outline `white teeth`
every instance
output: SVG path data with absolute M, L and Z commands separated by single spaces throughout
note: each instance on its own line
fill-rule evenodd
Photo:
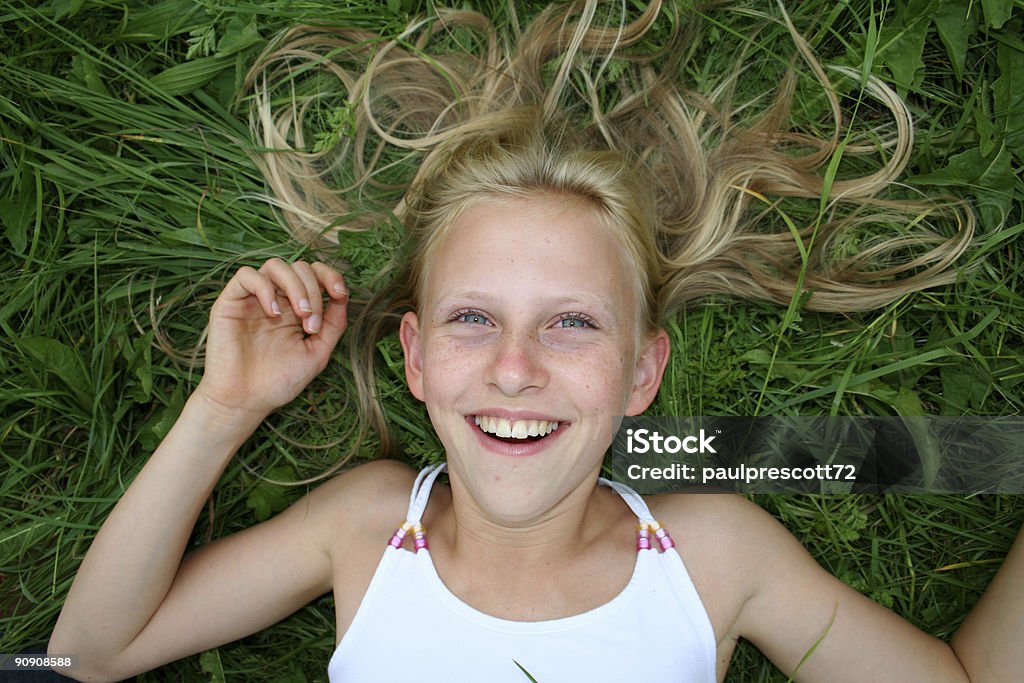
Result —
M 506 438 L 525 439 L 529 437 L 545 436 L 556 430 L 560 424 L 556 421 L 540 420 L 510 420 L 498 417 L 482 416 L 475 416 L 474 421 L 484 432 L 492 434 L 498 437 Z

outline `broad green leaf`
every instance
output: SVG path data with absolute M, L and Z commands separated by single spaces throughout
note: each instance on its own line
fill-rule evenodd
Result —
M 184 406 L 186 398 L 184 385 L 179 385 L 167 400 L 167 404 L 161 408 L 149 418 L 139 432 L 139 443 L 147 451 L 154 451 L 177 420 Z
M 1004 145 L 994 154 L 984 155 L 977 149 L 971 149 L 950 158 L 948 165 L 944 168 L 929 174 L 921 175 L 910 178 L 907 182 L 949 187 L 970 188 L 970 192 L 977 197 L 979 208 L 986 225 L 995 226 L 1003 221 L 1011 209 L 1015 179 L 1010 153 Z
M 75 80 L 82 84 L 91 91 L 102 96 L 106 97 L 110 95 L 108 91 L 94 59 L 81 53 L 73 55 L 70 76 Z
M 212 675 L 208 683 L 225 683 L 225 675 L 218 648 L 204 652 L 200 655 L 199 660 L 203 672 Z
M 916 446 L 922 469 L 922 486 L 927 489 L 933 486 L 942 463 L 942 448 L 934 433 L 929 428 L 928 423 L 922 416 L 924 412 L 915 414 L 901 414 L 904 423 Z M 907 390 L 901 390 L 901 395 Z
M 91 389 L 84 365 L 79 354 L 71 348 L 58 340 L 42 337 L 28 337 L 16 341 L 17 346 L 25 353 L 41 364 L 47 370 L 57 375 L 79 400 L 84 407 L 88 406 Z
M 28 244 L 29 229 L 35 219 L 37 202 L 36 181 L 36 175 L 23 171 L 20 188 L 14 197 L 5 197 L 0 200 L 0 221 L 5 226 L 4 234 L 11 243 L 17 254 L 24 254 Z
M 207 57 L 176 65 L 167 69 L 153 77 L 150 82 L 153 86 L 169 96 L 175 96 L 187 94 L 201 87 L 210 81 L 222 70 L 232 65 L 232 61 L 214 57 Z
M 943 414 L 948 415 L 962 415 L 975 410 L 982 406 L 992 387 L 992 378 L 987 376 L 981 368 L 973 364 L 963 362 L 952 365 L 942 366 L 940 373 L 942 382 Z
M 255 16 L 247 24 L 240 16 L 234 16 L 226 27 L 223 37 L 218 41 L 216 56 L 225 57 L 230 56 L 256 44 L 260 43 L 263 39 L 259 33 Z
M 856 387 L 851 387 L 851 392 L 867 394 L 891 406 L 903 420 L 905 426 L 914 441 L 920 460 L 922 471 L 921 485 L 926 488 L 933 485 L 942 462 L 942 448 L 928 427 L 927 421 L 921 418 L 925 413 L 920 396 L 912 390 L 905 388 L 895 390 L 880 381 L 871 381 Z
M 935 8 L 933 17 L 939 36 L 945 47 L 957 79 L 961 81 L 963 77 L 969 39 L 977 33 L 977 13 L 971 5 L 966 5 L 960 0 L 940 0 Z
M 925 39 L 930 26 L 933 0 L 912 0 L 897 17 L 888 24 L 883 26 L 879 34 L 879 44 L 876 53 L 876 61 L 886 66 L 891 73 L 898 90 L 903 94 L 912 87 L 918 85 L 923 73 L 924 65 L 922 56 Z
M 128 334 L 122 331 L 117 337 L 117 343 L 121 351 L 121 357 L 137 382 L 129 382 L 129 387 L 125 393 L 138 403 L 146 403 L 151 400 L 153 384 L 152 363 L 152 342 L 155 334 L 151 331 L 142 335 L 129 338 Z
M 994 29 L 1002 28 L 1011 15 L 1013 8 L 1013 0 L 981 0 L 981 3 L 987 26 Z
M 994 106 L 993 117 L 998 123 L 1002 123 L 1006 145 L 1017 157 L 1019 161 L 1024 161 L 1024 52 L 1001 43 L 997 46 L 997 63 L 1001 74 L 992 84 L 993 102 Z
M 918 416 L 925 415 L 925 411 L 921 399 L 917 392 L 906 388 L 900 388 L 891 402 L 891 404 L 901 416 Z
M 291 481 L 295 478 L 295 471 L 290 466 L 278 466 L 266 471 L 265 478 L 271 481 L 261 480 L 252 490 L 247 498 L 247 505 L 252 511 L 258 521 L 264 521 L 273 515 L 284 510 L 288 504 L 288 498 L 282 485 L 274 483 L 272 481 Z

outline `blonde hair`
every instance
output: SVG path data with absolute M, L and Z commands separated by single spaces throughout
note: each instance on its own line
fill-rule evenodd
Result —
M 583 0 L 544 10 L 518 36 L 499 36 L 489 19 L 473 11 L 441 10 L 390 39 L 359 29 L 303 26 L 292 30 L 254 66 L 247 81 L 253 130 L 266 152 L 258 158 L 278 207 L 295 239 L 316 248 L 344 246 L 344 231 L 373 229 L 394 214 L 406 228 L 405 252 L 396 256 L 391 284 L 375 293 L 355 317 L 349 334 L 354 374 L 361 394 L 361 435 L 373 428 L 390 451 L 386 421 L 372 393 L 375 345 L 402 312 L 417 306 L 418 289 L 435 244 L 463 209 L 485 197 L 571 195 L 587 200 L 622 241 L 638 273 L 637 293 L 646 328 L 654 328 L 686 302 L 717 293 L 786 303 L 803 295 L 807 309 L 854 312 L 883 306 L 909 293 L 955 280 L 952 265 L 968 246 L 973 232 L 973 213 L 956 201 L 887 199 L 882 194 L 904 170 L 912 147 L 913 130 L 907 105 L 879 79 L 869 76 L 864 90 L 891 114 L 891 126 L 873 130 L 877 143 L 844 140 L 844 115 L 829 77 L 782 10 L 797 50 L 827 98 L 834 131 L 824 139 L 791 129 L 790 105 L 797 77 L 791 69 L 768 108 L 751 122 L 742 123 L 731 105 L 731 79 L 711 93 L 696 93 L 678 85 L 680 63 L 697 26 L 675 31 L 663 50 L 634 50 L 656 23 L 662 3 L 654 0 L 635 20 L 601 23 L 596 17 L 610 3 Z M 333 108 L 344 129 L 335 144 L 318 151 L 308 143 L 305 120 L 313 107 L 329 107 L 337 89 L 324 86 L 324 78 L 345 93 Z M 882 152 L 888 157 L 874 172 L 833 182 L 821 169 L 839 152 L 846 158 Z M 820 201 L 823 210 L 810 225 L 797 226 L 777 205 L 788 196 Z M 885 237 L 842 254 L 842 241 L 866 226 Z M 949 237 L 929 227 L 939 215 L 958 226 Z M 764 229 L 774 211 L 790 226 L 779 233 Z M 288 90 L 283 106 L 272 99 L 282 86 Z M 418 169 L 411 179 L 400 172 L 409 166 Z M 625 14 L 625 2 L 610 4 Z

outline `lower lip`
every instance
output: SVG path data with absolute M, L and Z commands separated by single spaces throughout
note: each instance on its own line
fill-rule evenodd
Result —
M 529 440 L 525 439 L 520 442 L 507 442 L 492 438 L 484 432 L 476 425 L 474 416 L 468 416 L 466 420 L 470 427 L 475 433 L 478 439 L 487 450 L 501 455 L 513 457 L 527 457 L 539 454 L 549 447 L 569 426 L 561 423 L 556 429 L 545 437 L 537 440 Z

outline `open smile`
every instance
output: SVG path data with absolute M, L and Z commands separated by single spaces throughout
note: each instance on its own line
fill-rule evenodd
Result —
M 480 414 L 467 416 L 467 421 L 471 423 L 480 440 L 490 449 L 506 455 L 525 456 L 540 452 L 564 430 L 567 424 L 556 420 L 539 418 L 520 419 Z
M 513 420 L 500 417 L 483 416 L 478 415 L 473 418 L 476 425 L 484 432 L 499 438 L 526 439 L 533 437 L 542 438 L 546 436 L 557 429 L 559 425 L 558 421 L 544 420 Z

